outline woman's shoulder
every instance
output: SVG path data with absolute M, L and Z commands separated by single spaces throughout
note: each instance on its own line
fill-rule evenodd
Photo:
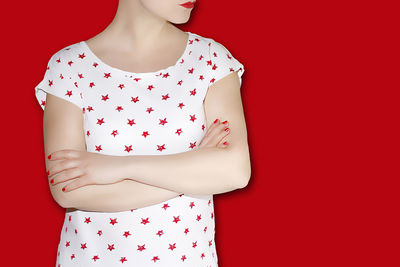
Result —
M 207 51 L 217 50 L 225 52 L 228 51 L 225 45 L 218 39 L 217 39 L 214 37 L 196 34 L 197 33 L 192 33 L 193 37 L 194 35 L 194 40 L 200 42 Z
M 79 57 L 83 57 L 85 56 L 82 50 L 81 43 L 82 42 L 75 42 L 62 47 L 57 49 L 51 54 L 50 59 L 50 60 L 59 62 L 62 61 L 70 65 L 71 66 Z

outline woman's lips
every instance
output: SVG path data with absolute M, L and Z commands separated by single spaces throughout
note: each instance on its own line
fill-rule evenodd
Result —
M 193 8 L 194 7 L 194 3 L 196 2 L 192 1 L 194 2 L 188 2 L 181 4 L 180 5 L 186 8 Z

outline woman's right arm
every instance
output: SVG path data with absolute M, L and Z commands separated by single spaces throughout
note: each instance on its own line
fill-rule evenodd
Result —
M 64 182 L 54 185 L 49 184 L 52 196 L 59 205 L 65 208 L 74 208 L 83 210 L 105 212 L 115 212 L 144 207 L 162 202 L 175 197 L 180 193 L 149 185 L 131 180 L 124 180 L 118 183 L 103 185 L 88 185 L 66 193 L 60 189 L 71 181 Z M 86 151 L 83 123 L 83 114 L 81 109 L 77 106 L 59 97 L 50 94 L 46 94 L 46 102 L 43 119 L 43 132 L 44 138 L 46 171 L 50 168 L 51 164 L 55 164 L 57 161 L 48 160 L 47 155 L 58 150 L 67 149 L 72 149 Z

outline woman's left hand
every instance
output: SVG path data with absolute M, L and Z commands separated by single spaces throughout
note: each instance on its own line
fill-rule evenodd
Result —
M 126 166 L 126 157 L 120 156 L 115 156 L 77 150 L 66 149 L 51 153 L 49 160 L 57 162 L 48 169 L 50 182 L 53 185 L 66 181 L 73 180 L 64 187 L 63 191 L 67 192 L 86 185 L 97 184 L 110 184 L 118 182 L 128 178 L 129 177 L 124 177 L 123 171 Z

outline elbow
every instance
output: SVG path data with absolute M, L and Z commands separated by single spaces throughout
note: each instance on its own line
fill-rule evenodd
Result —
M 251 174 L 251 166 L 250 161 L 246 159 L 239 163 L 237 166 L 238 166 L 241 168 L 235 172 L 242 175 L 238 175 L 237 180 L 236 178 L 237 183 L 236 184 L 236 188 L 239 189 L 243 188 L 247 186 L 250 180 Z
M 230 179 L 228 176 L 229 181 L 231 181 L 231 185 L 234 190 L 243 188 L 247 186 L 250 180 L 251 174 L 251 168 L 250 157 L 249 153 L 247 149 L 226 148 L 225 151 L 230 154 L 227 159 L 227 169 L 229 169 L 229 173 Z M 232 179 L 233 176 L 236 179 Z M 234 180 L 233 185 L 232 184 Z
M 51 193 L 53 198 L 58 205 L 64 208 L 70 208 L 70 207 L 69 203 L 67 199 L 64 195 L 65 195 L 65 193 L 61 191 L 61 186 L 56 185 L 54 186 L 51 185 Z
M 241 189 L 247 186 L 250 180 L 251 174 L 250 168 L 249 171 L 245 171 L 244 173 L 246 174 L 240 176 L 238 179 L 237 186 L 236 184 L 237 189 Z

